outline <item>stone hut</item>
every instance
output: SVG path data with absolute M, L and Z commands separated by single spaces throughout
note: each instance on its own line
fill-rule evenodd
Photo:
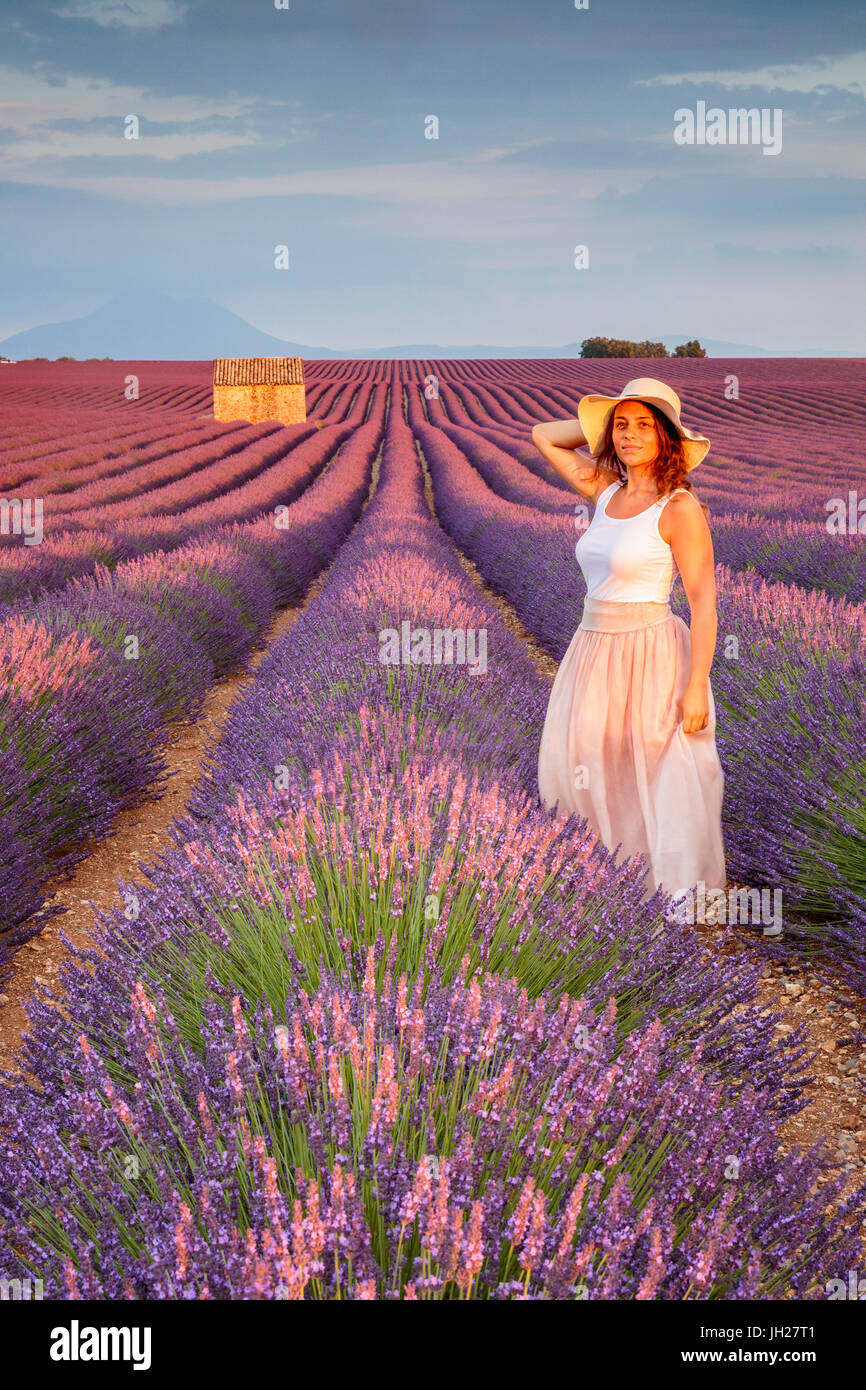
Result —
M 286 425 L 306 421 L 305 391 L 302 359 L 298 357 L 251 357 L 214 359 L 214 419 L 225 421 L 241 419 L 253 423 L 270 420 L 277 420 Z

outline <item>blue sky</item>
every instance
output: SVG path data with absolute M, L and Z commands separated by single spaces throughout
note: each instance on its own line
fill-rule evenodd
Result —
M 126 290 L 209 296 L 277 337 L 345 349 L 412 342 L 562 344 L 593 334 L 641 338 L 679 332 L 777 349 L 866 353 L 863 303 L 866 193 L 866 8 L 857 0 L 728 0 L 590 0 L 587 10 L 563 0 L 294 0 L 287 9 L 257 0 L 0 0 L 0 237 L 3 247 L 0 338 L 33 325 L 84 314 Z M 782 109 L 782 150 L 765 156 L 760 145 L 676 145 L 674 112 L 706 106 Z M 276 244 L 289 245 L 289 270 L 273 268 Z M 123 139 L 124 117 L 139 117 L 140 139 Z M 589 246 L 589 268 L 573 267 L 577 244 Z M 425 139 L 425 117 L 438 117 L 439 139 Z

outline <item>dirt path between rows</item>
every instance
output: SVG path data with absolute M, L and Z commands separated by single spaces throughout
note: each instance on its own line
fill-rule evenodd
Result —
M 139 864 L 154 864 L 168 843 L 167 831 L 174 818 L 185 810 L 192 791 L 207 767 L 206 751 L 224 725 L 231 706 L 255 675 L 244 673 L 223 678 L 210 690 L 199 718 L 170 726 L 166 762 L 171 776 L 160 797 L 118 815 L 114 833 L 77 866 L 70 879 L 58 885 L 49 900 L 68 909 L 49 921 L 42 933 L 15 952 L 0 1004 L 0 1068 L 15 1069 L 15 1055 L 27 1026 L 26 999 L 43 984 L 54 986 L 67 951 L 60 938 L 61 929 L 76 947 L 90 946 L 95 907 L 104 911 L 122 905 L 117 880 L 148 882 Z M 866 1179 L 866 1067 L 856 1033 L 866 1033 L 866 1001 L 842 984 L 819 980 L 807 964 L 796 961 L 763 960 L 759 999 L 780 1015 L 776 1031 L 783 1037 L 803 1022 L 807 1025 L 809 1049 L 817 1054 L 809 1069 L 814 1078 L 805 1091 L 810 1103 L 805 1110 L 781 1126 L 780 1137 L 782 1151 L 822 1141 L 827 1165 L 822 1182 L 844 1170 L 847 1190 Z M 559 665 L 524 627 L 511 605 L 486 584 L 476 566 L 454 547 L 461 566 L 481 594 L 497 608 L 507 626 L 530 654 L 540 674 L 551 684 Z M 327 581 L 330 565 L 317 576 L 301 603 L 276 613 L 265 635 L 264 646 L 249 659 L 254 670 Z M 696 927 L 721 955 L 747 952 L 752 960 L 760 952 L 760 938 L 750 939 L 747 928 L 728 929 Z M 428 506 L 437 522 L 431 479 L 419 450 Z M 365 509 L 375 492 L 380 465 L 377 457 Z
M 205 754 L 209 742 L 218 738 L 232 705 L 255 675 L 241 674 L 225 676 L 213 685 L 196 720 L 177 721 L 167 728 L 166 769 L 170 775 L 163 793 L 117 815 L 110 837 L 101 841 L 92 853 L 78 864 L 70 879 L 55 886 L 47 898 L 47 906 L 61 905 L 67 910 L 51 918 L 40 933 L 14 953 L 0 1000 L 0 1069 L 14 1067 L 13 1058 L 27 1025 L 25 1000 L 42 983 L 54 987 L 67 951 L 60 937 L 61 930 L 78 949 L 92 945 L 91 930 L 95 923 L 94 907 L 105 912 L 124 903 L 118 889 L 118 877 L 129 883 L 149 883 L 139 863 L 155 863 L 162 848 L 168 845 L 167 830 L 174 818 L 185 811 L 193 790 L 207 767 Z M 281 635 L 292 625 L 319 583 L 320 575 L 302 604 L 278 611 L 265 634 L 265 646 L 250 657 L 250 664 L 255 670 Z
M 47 906 L 60 905 L 67 910 L 50 919 L 42 931 L 14 953 L 0 995 L 0 1069 L 19 1070 L 15 1056 L 28 1025 L 25 1002 L 41 985 L 57 988 L 58 974 L 68 953 L 60 935 L 61 931 L 79 949 L 93 946 L 92 930 L 96 921 L 94 908 L 105 912 L 124 905 L 118 886 L 119 877 L 129 884 L 150 883 L 140 865 L 155 864 L 169 844 L 167 832 L 173 820 L 186 811 L 193 790 L 208 768 L 207 749 L 218 738 L 233 705 L 253 679 L 259 665 L 325 584 L 332 567 L 330 563 L 317 575 L 301 602 L 277 611 L 264 635 L 263 645 L 250 656 L 251 673 L 242 672 L 222 677 L 210 690 L 196 719 L 179 721 L 167 726 L 166 769 L 170 778 L 161 793 L 154 788 L 150 800 L 117 814 L 112 833 L 74 868 L 71 877 L 56 884 L 47 899 Z M 370 489 L 360 512 L 364 511 L 377 490 L 382 448 L 373 464 Z
M 866 1001 L 842 982 L 818 978 L 804 961 L 767 959 L 761 947 L 762 939 L 745 926 L 721 927 L 699 924 L 692 929 L 699 931 L 703 942 L 722 955 L 747 954 L 751 961 L 762 965 L 758 1000 L 780 1015 L 775 1031 L 782 1038 L 805 1022 L 807 1028 L 806 1049 L 817 1054 L 807 1070 L 813 1079 L 803 1091 L 810 1104 L 781 1126 L 779 1134 L 781 1151 L 822 1143 L 826 1168 L 820 1181 L 825 1182 L 844 1172 L 846 1193 L 866 1180 L 866 1060 L 861 1043 L 866 1032 Z M 508 628 L 527 650 L 541 676 L 552 684 L 559 665 L 524 626 L 513 607 L 487 584 L 477 566 L 454 545 L 460 565 L 483 596 L 496 607 Z M 425 497 L 433 518 L 438 522 L 432 480 L 422 452 L 416 441 L 425 484 Z

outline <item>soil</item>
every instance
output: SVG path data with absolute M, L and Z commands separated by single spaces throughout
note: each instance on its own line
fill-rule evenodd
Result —
M 46 900 L 46 906 L 60 905 L 67 910 L 49 919 L 42 931 L 13 954 L 10 974 L 3 980 L 0 1003 L 0 1069 L 17 1070 L 15 1055 L 28 1024 L 25 1001 L 41 984 L 56 988 L 58 973 L 67 954 L 61 932 L 78 948 L 92 947 L 91 931 L 95 923 L 94 907 L 105 912 L 123 904 L 117 881 L 148 883 L 141 863 L 154 864 L 169 845 L 167 831 L 175 817 L 184 813 L 193 790 L 207 768 L 206 749 L 217 738 L 233 703 L 254 675 L 245 673 L 224 677 L 213 685 L 196 720 L 177 721 L 167 727 L 166 769 L 170 777 L 161 794 L 156 793 L 143 804 L 117 814 L 111 835 L 99 843 L 88 857 L 80 861 L 70 877 L 54 885 Z M 324 579 L 320 574 L 302 604 L 278 611 L 265 634 L 265 646 L 249 658 L 254 672 L 276 640 L 290 627 Z
M 775 1030 L 780 1037 L 786 1037 L 804 1022 L 808 1083 L 802 1092 L 808 1106 L 780 1126 L 779 1137 L 782 1152 L 808 1148 L 820 1142 L 826 1167 L 818 1181 L 823 1184 L 844 1173 L 843 1196 L 866 1181 L 866 1057 L 862 1046 L 866 1039 L 866 1000 L 847 985 L 797 959 L 779 959 L 778 938 L 770 946 L 748 926 L 695 924 L 692 929 L 701 933 L 701 940 L 721 955 L 744 955 L 761 966 L 758 1001 L 779 1015 Z M 541 648 L 508 601 L 489 586 L 474 563 L 455 547 L 460 565 L 486 599 L 497 608 L 507 627 L 522 642 L 540 674 L 552 685 L 559 663 Z M 425 497 L 432 515 L 437 522 L 432 481 L 419 447 L 419 457 L 425 476 Z
M 163 850 L 170 847 L 167 831 L 175 818 L 186 811 L 193 790 L 208 768 L 207 749 L 218 737 L 232 706 L 278 639 L 287 631 L 327 580 L 330 564 L 314 579 L 301 603 L 277 611 L 263 637 L 261 646 L 248 658 L 250 670 L 227 675 L 213 685 L 197 718 L 172 723 L 165 729 L 167 784 L 152 789 L 148 800 L 117 815 L 111 832 L 71 873 L 49 888 L 45 906 L 60 905 L 66 910 L 49 919 L 41 931 L 14 953 L 0 989 L 0 1070 L 20 1071 L 16 1055 L 29 1023 L 25 1002 L 43 986 L 57 989 L 59 971 L 68 954 L 61 933 L 78 949 L 93 947 L 92 930 L 96 923 L 95 909 L 105 912 L 124 905 L 117 878 L 129 884 L 148 882 L 143 866 L 157 864 Z M 378 486 L 381 450 L 373 465 L 370 488 L 361 510 L 363 514 Z
M 28 997 L 42 985 L 54 985 L 66 952 L 60 930 L 78 947 L 90 946 L 95 906 L 104 911 L 121 903 L 117 880 L 147 882 L 141 864 L 154 863 L 168 845 L 167 830 L 174 818 L 183 812 L 206 766 L 206 747 L 218 736 L 232 704 L 253 676 L 246 673 L 223 678 L 211 689 L 199 718 L 171 726 L 166 757 L 171 778 L 160 796 L 117 816 L 115 832 L 78 865 L 69 880 L 56 885 L 48 901 L 68 909 L 50 920 L 42 932 L 16 952 L 0 1000 L 0 1068 L 16 1069 L 15 1055 L 28 1022 L 25 1007 Z M 807 961 L 788 959 L 767 956 L 761 939 L 745 927 L 698 925 L 693 928 L 722 955 L 743 954 L 762 963 L 759 1000 L 779 1015 L 775 1030 L 783 1038 L 805 1022 L 810 1062 L 806 1109 L 780 1126 L 780 1145 L 784 1152 L 821 1143 L 826 1166 L 818 1182 L 825 1183 L 842 1171 L 847 1192 L 866 1180 L 866 1062 L 861 1045 L 866 1034 L 866 1001 L 846 985 L 821 974 Z M 525 628 L 509 603 L 486 584 L 476 566 L 457 550 L 460 565 L 531 656 L 540 674 L 551 684 L 559 666 Z M 301 604 L 277 612 L 266 634 L 264 646 L 249 661 L 254 669 L 326 581 L 327 569 L 318 576 Z M 435 519 L 432 484 L 422 455 L 427 503 Z M 374 494 L 378 473 L 378 459 L 368 500 Z

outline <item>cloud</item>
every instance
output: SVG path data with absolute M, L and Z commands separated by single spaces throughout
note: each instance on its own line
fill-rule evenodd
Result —
M 709 243 L 724 243 L 726 248 L 713 256 L 718 267 L 740 255 L 743 260 L 750 259 L 748 249 L 740 253 L 731 249 L 741 238 L 780 250 L 779 263 L 786 255 L 781 250 L 784 239 L 808 241 L 822 246 L 847 245 L 862 259 L 860 223 L 866 208 L 866 179 L 839 177 L 801 177 L 743 178 L 720 172 L 716 176 L 705 170 L 688 178 L 652 177 L 635 193 L 619 194 L 610 189 L 599 201 L 599 213 L 608 244 L 619 226 L 639 222 L 647 247 L 666 234 L 672 249 L 683 248 L 690 257 L 706 255 Z M 814 250 L 803 259 L 806 265 L 827 265 L 833 253 Z M 791 264 L 792 284 L 804 283 L 804 271 Z M 841 251 L 837 257 L 841 270 L 851 264 Z M 792 263 L 798 253 L 791 252 Z
M 131 111 L 155 121 L 179 121 L 194 120 L 210 114 L 234 116 L 247 112 L 258 100 L 256 95 L 242 96 L 234 91 L 219 95 L 197 94 L 193 95 L 156 93 L 141 86 L 88 76 L 69 75 L 59 79 L 52 75 L 26 72 L 0 64 L 0 118 L 17 120 L 23 124 L 62 117 L 86 119 L 105 116 L 107 109 L 122 117 Z
M 53 8 L 52 13 L 61 19 L 85 21 L 104 28 L 127 29 L 138 31 L 156 30 L 182 22 L 187 12 L 187 6 L 179 3 L 175 0 L 70 0 L 63 8 Z
M 504 216 L 513 216 L 516 201 L 526 196 L 563 199 L 559 177 L 541 170 L 523 170 L 518 180 L 513 171 L 469 159 L 455 160 L 438 159 L 335 167 L 253 176 L 240 175 L 218 178 L 173 178 L 130 173 L 111 177 L 82 177 L 50 174 L 51 186 L 75 189 L 136 202 L 171 204 L 202 204 L 241 199 L 310 196 L 365 199 L 428 207 L 431 217 L 441 213 L 449 224 L 460 221 L 460 203 L 476 206 L 500 199 Z M 579 190 L 580 197 L 594 197 L 601 191 L 600 181 L 594 179 Z M 25 182 L 42 182 L 38 174 L 18 178 Z
M 77 159 L 157 159 L 171 161 L 179 158 L 268 144 L 256 122 L 258 116 L 267 129 L 271 108 L 280 106 L 280 146 L 305 138 L 313 122 L 286 112 L 283 108 L 296 106 L 294 102 L 262 102 L 257 95 L 179 96 L 156 94 L 136 86 L 75 76 L 60 82 L 49 76 L 34 76 L 0 65 L 0 179 L 77 187 L 71 172 Z M 124 119 L 132 113 L 140 118 L 140 140 L 124 139 Z
M 333 124 L 333 113 L 322 109 L 313 118 L 297 110 L 297 101 L 263 101 L 259 95 L 171 96 L 82 76 L 67 77 L 61 84 L 45 75 L 34 76 L 0 65 L 0 181 L 84 192 L 128 202 L 159 205 L 198 205 L 237 200 L 302 196 L 345 198 L 397 205 L 407 214 L 419 208 L 438 228 L 476 217 L 480 209 L 488 221 L 487 201 L 497 204 L 497 215 L 507 221 L 523 199 L 550 198 L 563 202 L 560 178 L 553 168 L 508 163 L 509 148 L 485 146 L 470 154 L 448 158 L 419 137 L 420 154 L 407 160 L 353 162 L 344 155 L 335 167 L 286 168 L 286 148 Z M 574 173 L 568 199 L 593 198 L 602 190 L 602 175 Z M 182 165 L 184 157 L 211 156 L 221 151 L 227 160 L 217 173 L 196 165 L 195 171 Z M 231 168 L 231 154 L 245 148 L 272 168 Z M 123 139 L 124 118 L 130 113 L 140 116 L 140 140 Z M 152 167 L 154 158 L 166 162 L 166 170 Z
M 866 51 L 858 51 L 839 57 L 815 57 L 803 62 L 784 65 L 771 65 L 747 69 L 711 70 L 673 74 L 662 74 L 646 79 L 638 79 L 634 85 L 653 86 L 714 83 L 726 87 L 761 87 L 769 91 L 783 90 L 805 92 L 816 92 L 822 89 L 843 89 L 854 94 L 866 95 Z
M 759 246 L 728 242 L 714 242 L 711 247 L 711 254 L 718 259 L 764 265 L 800 263 L 812 267 L 820 265 L 848 265 L 855 259 L 851 250 L 843 246 L 811 244 L 800 247 L 792 246 Z
M 581 130 L 580 135 L 567 137 L 555 136 L 520 142 L 510 149 L 503 151 L 501 157 L 508 163 L 558 166 L 564 170 L 585 169 L 599 170 L 628 169 L 636 170 L 649 164 L 670 164 L 671 138 L 667 128 L 663 134 L 637 136 L 612 134 L 608 131 Z

